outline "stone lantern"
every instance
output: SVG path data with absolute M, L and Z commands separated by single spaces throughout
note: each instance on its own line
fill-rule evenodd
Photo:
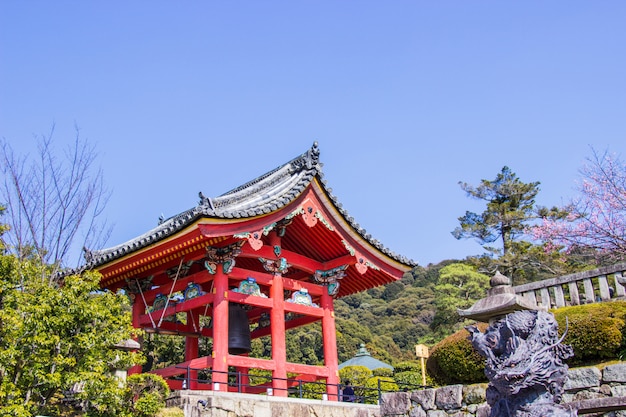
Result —
M 511 285 L 509 278 L 497 272 L 490 282 L 491 287 L 486 297 L 478 301 L 467 310 L 458 310 L 459 315 L 466 318 L 489 323 L 487 330 L 483 334 L 474 326 L 465 327 L 470 333 L 470 340 L 477 351 L 486 358 L 485 373 L 490 382 L 487 391 L 487 401 L 491 408 L 490 417 L 505 416 L 518 417 L 551 416 L 556 417 L 577 416 L 577 411 L 568 409 L 560 404 L 564 384 L 567 377 L 567 366 L 563 361 L 574 355 L 571 346 L 561 344 L 563 337 L 558 336 L 558 325 L 552 314 L 544 310 L 539 310 L 517 295 Z

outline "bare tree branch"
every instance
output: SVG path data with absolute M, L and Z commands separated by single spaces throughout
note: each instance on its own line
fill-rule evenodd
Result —
M 40 137 L 35 157 L 24 156 L 18 157 L 5 139 L 1 141 L 0 154 L 3 163 L 2 172 L 4 178 L 1 199 L 6 204 L 7 218 L 10 229 L 7 233 L 7 245 L 20 258 L 36 256 L 41 262 L 59 267 L 67 266 L 71 256 L 77 258 L 75 267 L 84 262 L 78 254 L 80 249 L 88 244 L 104 244 L 110 233 L 110 229 L 100 219 L 110 195 L 104 184 L 102 171 L 95 166 L 97 154 L 95 147 L 81 137 L 77 126 L 74 141 L 59 155 L 53 145 L 54 125 L 49 134 Z

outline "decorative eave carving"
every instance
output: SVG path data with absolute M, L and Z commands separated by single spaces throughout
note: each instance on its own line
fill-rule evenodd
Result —
M 222 264 L 224 274 L 229 274 L 235 266 L 235 259 L 241 252 L 241 248 L 245 241 L 239 241 L 225 247 L 219 248 L 209 246 L 206 250 L 207 258 L 204 265 L 208 272 L 212 274 L 215 274 L 217 270 L 217 264 Z
M 268 272 L 276 275 L 281 274 L 285 274 L 290 266 L 285 258 L 272 259 L 268 259 L 261 257 L 257 258 L 262 264 L 265 270 Z
M 334 296 L 338 293 L 340 285 L 339 281 L 346 275 L 345 271 L 349 265 L 343 265 L 341 266 L 324 271 L 320 270 L 316 270 L 312 277 L 313 281 L 319 284 L 326 286 L 329 295 Z

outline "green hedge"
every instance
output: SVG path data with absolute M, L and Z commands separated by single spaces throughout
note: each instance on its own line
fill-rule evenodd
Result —
M 574 356 L 567 361 L 571 364 L 580 365 L 608 359 L 616 359 L 626 356 L 626 301 L 615 301 L 560 308 L 552 311 L 559 326 L 560 334 L 567 332 L 563 343 L 571 345 L 574 350 Z M 430 376 L 439 384 L 470 383 L 482 382 L 486 380 L 484 373 L 484 359 L 476 352 L 468 339 L 469 333 L 465 330 L 461 330 L 442 340 L 431 349 L 431 355 L 427 363 L 427 369 Z M 479 329 L 484 332 L 487 324 L 479 324 Z
M 559 329 L 561 333 L 565 332 L 567 326 L 567 334 L 563 342 L 572 346 L 574 350 L 574 357 L 567 362 L 574 364 L 579 364 L 601 360 L 618 358 L 626 354 L 626 301 L 615 301 L 567 307 L 554 310 L 553 313 L 559 325 Z
M 431 349 L 431 353 L 427 363 L 427 369 L 429 374 L 437 383 L 442 384 L 471 383 L 487 381 L 484 372 L 484 359 L 473 347 L 468 338 L 469 334 L 467 330 L 463 329 L 447 337 L 438 343 Z M 478 328 L 482 331 L 486 330 L 487 324 L 480 324 Z

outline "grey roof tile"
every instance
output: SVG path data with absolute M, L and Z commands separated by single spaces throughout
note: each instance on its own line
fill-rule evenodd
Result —
M 319 160 L 319 149 L 316 141 L 309 150 L 288 162 L 258 177 L 215 198 L 208 198 L 199 192 L 200 200 L 197 206 L 167 219 L 161 219 L 157 227 L 134 239 L 113 247 L 96 251 L 85 250 L 86 268 L 96 267 L 154 243 L 181 230 L 201 217 L 224 218 L 247 218 L 273 212 L 289 204 L 302 193 L 315 177 L 318 178 L 330 200 L 352 228 L 377 249 L 393 259 L 406 265 L 415 266 L 417 263 L 386 248 L 377 240 L 372 238 L 347 212 L 332 193 L 332 188 L 328 187 L 322 172 L 322 164 Z

